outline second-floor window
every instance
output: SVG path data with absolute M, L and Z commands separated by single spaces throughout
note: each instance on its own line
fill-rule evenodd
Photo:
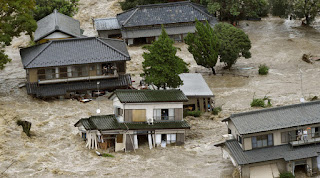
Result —
M 154 109 L 154 120 L 174 120 L 174 109 Z
M 268 134 L 264 135 L 256 136 L 252 137 L 252 148 L 259 148 L 264 147 L 273 146 L 273 134 Z

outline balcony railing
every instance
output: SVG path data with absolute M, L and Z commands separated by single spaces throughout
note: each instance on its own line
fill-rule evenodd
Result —
M 40 79 L 38 83 L 41 84 L 60 83 L 63 82 L 70 82 L 75 81 L 90 80 L 101 79 L 114 78 L 118 77 L 118 74 L 111 74 L 113 75 L 109 74 L 111 75 L 102 75 L 92 76 L 76 77 L 59 78 L 49 79 L 41 80 Z
M 174 116 L 154 116 L 154 120 L 157 121 L 163 121 L 170 120 L 174 120 Z
M 303 133 L 296 135 L 289 135 L 290 143 L 293 146 L 297 146 L 309 144 L 316 143 L 320 143 L 320 132 L 314 132 L 316 133 L 312 133 L 304 134 Z

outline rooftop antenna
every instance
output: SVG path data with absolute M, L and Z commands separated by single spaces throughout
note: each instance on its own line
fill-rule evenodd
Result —
M 301 91 L 301 95 L 300 102 L 303 103 L 305 102 L 303 91 L 303 85 L 302 72 L 301 68 L 299 68 L 300 74 L 300 79 Z
M 98 98 L 100 94 L 99 91 L 99 87 L 100 81 L 97 82 L 98 95 L 97 99 L 98 105 L 98 109 L 96 110 L 97 114 L 100 114 L 101 111 L 100 110 L 99 102 Z

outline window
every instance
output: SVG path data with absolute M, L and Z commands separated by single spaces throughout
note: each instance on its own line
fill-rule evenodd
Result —
M 86 66 L 73 66 L 72 71 L 72 77 L 83 77 L 88 76 L 88 67 Z
M 45 69 L 38 69 L 37 73 L 38 75 L 38 80 L 44 80 L 45 78 Z
M 123 109 L 119 108 L 117 108 L 117 114 L 120 116 L 124 115 L 123 114 Z
M 268 135 L 264 135 L 252 137 L 252 148 L 258 148 L 272 146 L 273 144 L 273 134 L 266 134 Z
M 282 132 L 281 135 L 281 143 L 288 143 L 288 132 Z
M 55 77 L 55 68 L 47 68 L 49 69 L 45 69 L 45 79 L 47 80 L 56 78 Z
M 146 122 L 146 110 L 144 109 L 135 109 L 133 110 L 132 111 L 132 121 L 135 122 Z
M 241 144 L 242 144 L 242 137 L 239 135 L 237 135 L 238 142 Z
M 232 130 L 228 128 L 228 134 L 229 134 L 233 133 L 230 131 Z
M 123 143 L 123 135 L 121 134 L 119 134 L 115 137 L 117 137 L 117 143 Z
M 68 76 L 67 71 L 67 67 L 60 67 L 59 70 L 60 74 L 59 77 L 62 78 L 67 78 Z
M 154 109 L 153 115 L 155 120 L 174 120 L 174 109 Z

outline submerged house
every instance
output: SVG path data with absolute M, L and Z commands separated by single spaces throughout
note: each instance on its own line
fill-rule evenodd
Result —
M 217 23 L 216 18 L 209 14 L 204 6 L 187 1 L 178 2 L 144 5 L 139 5 L 136 7 L 119 14 L 115 17 L 111 18 L 97 19 L 94 20 L 94 25 L 100 37 L 107 37 L 122 36 L 129 46 L 135 43 L 150 43 L 158 38 L 161 33 L 161 26 L 163 25 L 168 35 L 176 41 L 183 41 L 187 34 L 195 32 L 195 18 L 202 22 L 208 21 L 212 27 Z
M 42 44 L 26 48 L 20 50 L 21 59 L 25 70 L 27 79 L 26 86 L 28 94 L 41 98 L 63 96 L 68 97 L 75 94 L 86 94 L 91 95 L 92 91 L 97 90 L 106 90 L 111 91 L 118 88 L 128 88 L 131 84 L 131 80 L 130 75 L 126 74 L 126 61 L 131 60 L 125 44 L 122 40 L 96 38 L 98 37 L 90 37 L 88 38 L 75 38 L 60 40 L 52 40 Z
M 44 43 L 50 40 L 66 39 L 71 38 L 77 38 L 86 37 L 82 35 L 82 31 L 80 28 L 80 22 L 66 15 L 59 13 L 55 8 L 54 12 L 43 18 L 38 21 L 37 22 L 37 28 L 34 34 L 34 41 L 40 43 Z
M 147 143 L 150 149 L 161 145 L 162 147 L 168 144 L 179 145 L 184 144 L 186 129 L 190 129 L 189 124 L 183 120 L 183 102 L 188 100 L 181 90 L 117 90 L 108 98 L 113 100 L 114 114 L 110 115 L 94 116 L 88 118 L 80 119 L 74 126 L 78 127 L 81 134 L 87 141 L 87 147 L 94 148 L 108 149 L 113 151 L 131 151 L 137 149 L 142 145 Z
M 188 97 L 188 101 L 184 103 L 184 109 L 191 110 L 191 111 L 196 110 L 198 110 L 202 112 L 207 112 L 211 111 L 214 106 L 214 96 L 211 90 L 208 86 L 206 82 L 203 78 L 201 74 L 197 73 L 183 73 L 178 75 L 183 82 L 183 85 L 178 88 Z
M 241 176 L 245 178 L 258 176 L 261 174 L 271 177 L 278 177 L 280 172 L 290 172 L 294 174 L 296 170 L 302 170 L 309 176 L 317 174 L 320 169 L 320 112 L 320 101 L 311 102 L 272 108 L 236 114 L 230 116 L 222 121 L 227 123 L 229 139 L 221 143 L 215 145 L 222 148 L 224 158 L 230 158 L 233 164 L 240 170 Z

